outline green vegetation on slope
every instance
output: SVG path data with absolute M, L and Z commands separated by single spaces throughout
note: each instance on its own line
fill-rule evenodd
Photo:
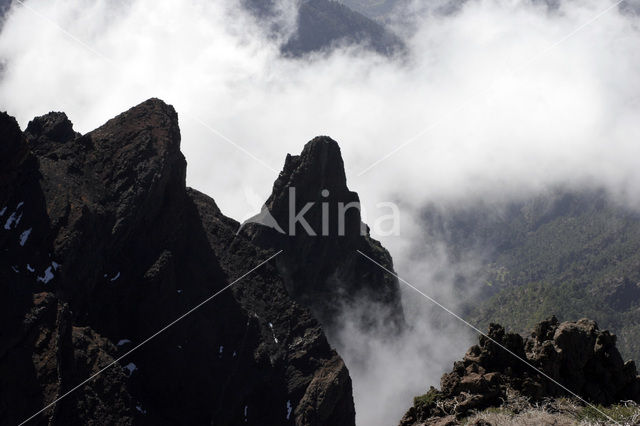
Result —
M 599 405 L 594 407 L 585 405 L 572 399 L 560 398 L 537 406 L 526 403 L 514 407 L 507 405 L 506 407 L 490 408 L 479 412 L 462 420 L 462 425 L 473 425 L 483 421 L 495 426 L 510 425 L 529 425 L 533 424 L 548 425 L 586 426 L 610 424 L 612 419 L 622 425 L 635 425 L 640 419 L 640 408 L 637 404 L 631 403 L 614 405 L 607 407 Z
M 640 215 L 615 204 L 602 192 L 569 193 L 563 190 L 525 201 L 501 206 L 478 205 L 428 211 L 425 216 L 432 239 L 446 241 L 453 259 L 473 253 L 481 253 L 483 266 L 480 282 L 467 282 L 482 287 L 479 295 L 468 301 L 466 315 L 484 330 L 490 322 L 498 322 L 512 329 L 524 332 L 541 320 L 554 314 L 562 321 L 588 317 L 597 321 L 602 328 L 607 328 L 618 334 L 620 349 L 624 357 L 640 360 L 640 285 Z

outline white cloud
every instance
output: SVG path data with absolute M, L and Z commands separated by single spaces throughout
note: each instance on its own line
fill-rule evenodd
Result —
M 503 198 L 559 183 L 601 185 L 637 204 L 640 149 L 640 36 L 637 17 L 614 8 L 570 37 L 566 37 L 612 3 L 593 0 L 567 0 L 551 11 L 543 3 L 512 0 L 479 0 L 466 2 L 456 14 L 434 13 L 435 6 L 412 16 L 408 58 L 394 62 L 353 47 L 303 60 L 287 60 L 279 57 L 277 41 L 269 37 L 267 29 L 226 0 L 180 2 L 141 0 L 112 2 L 104 0 L 29 0 L 27 4 L 91 47 L 91 51 L 24 7 L 15 7 L 0 37 L 0 55 L 6 66 L 0 86 L 0 108 L 16 116 L 23 127 L 32 117 L 54 110 L 66 111 L 79 131 L 88 132 L 112 116 L 152 96 L 159 97 L 175 106 L 181 118 L 183 149 L 189 162 L 188 183 L 214 197 L 225 213 L 238 218 L 247 217 L 245 193 L 266 198 L 276 174 L 199 124 L 201 120 L 279 171 L 286 153 L 299 153 L 304 142 L 321 133 L 340 141 L 351 188 L 359 191 L 371 223 L 375 220 L 377 202 L 400 200 L 404 217 L 401 236 L 385 238 L 402 276 L 451 305 L 457 304 L 450 287 L 451 266 L 443 255 L 417 256 L 415 251 L 425 242 L 415 213 L 428 201 Z M 455 328 L 464 338 L 443 335 L 424 322 L 412 338 L 403 340 L 402 362 L 392 363 L 398 349 L 374 340 L 342 349 L 346 359 L 367 349 L 373 356 L 363 361 L 367 368 L 353 367 L 359 423 L 387 424 L 410 404 L 408 396 L 426 389 L 469 342 L 469 335 Z M 423 132 L 422 136 L 360 177 L 358 173 L 407 140 Z M 289 32 L 295 25 L 295 10 L 289 1 L 281 18 Z M 423 351 L 425 338 L 441 339 L 427 356 Z M 402 396 L 385 407 L 384 399 L 396 393 Z M 454 268 L 474 267 L 472 261 Z M 393 364 L 394 370 L 380 368 Z

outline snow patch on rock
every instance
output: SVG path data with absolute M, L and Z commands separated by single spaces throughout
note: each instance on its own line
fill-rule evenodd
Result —
M 49 283 L 54 277 L 53 269 L 50 265 L 44 272 L 43 276 L 38 276 L 36 280 L 45 284 Z
M 26 243 L 32 231 L 32 228 L 29 228 L 29 229 L 25 231 L 21 234 L 19 238 L 19 242 L 20 246 L 24 246 Z
M 286 404 L 287 412 L 286 419 L 289 420 L 292 412 L 292 405 L 290 400 L 288 400 Z
M 123 367 L 123 368 L 129 372 L 129 376 L 131 376 L 135 370 L 136 371 L 138 369 L 136 365 L 132 362 Z

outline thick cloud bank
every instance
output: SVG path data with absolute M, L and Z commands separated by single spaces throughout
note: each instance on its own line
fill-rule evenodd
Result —
M 189 184 L 214 196 L 225 213 L 242 220 L 255 212 L 268 193 L 287 152 L 299 153 L 304 142 L 319 134 L 330 135 L 341 143 L 351 189 L 359 191 L 371 223 L 375 218 L 379 201 L 396 201 L 402 212 L 400 235 L 383 239 L 395 258 L 400 275 L 455 309 L 450 283 L 451 268 L 445 256 L 417 251 L 423 242 L 416 214 L 426 202 L 459 202 L 469 198 L 501 199 L 558 184 L 604 186 L 627 202 L 638 205 L 640 176 L 640 41 L 639 22 L 631 4 L 594 0 L 567 0 L 550 7 L 543 1 L 491 0 L 468 1 L 455 7 L 440 4 L 412 6 L 411 19 L 396 28 L 407 37 L 408 56 L 391 61 L 353 46 L 302 60 L 282 59 L 278 45 L 295 26 L 295 2 L 282 2 L 277 26 L 285 32 L 278 38 L 264 29 L 273 27 L 244 14 L 233 1 L 217 0 L 179 2 L 160 0 L 27 0 L 24 6 L 15 4 L 0 35 L 0 108 L 17 116 L 22 127 L 33 117 L 55 109 L 67 112 L 80 132 L 89 131 L 110 117 L 154 95 L 174 105 L 180 114 L 184 149 L 189 165 Z M 455 325 L 435 325 L 429 303 L 412 294 L 409 309 L 414 332 L 393 343 L 360 334 L 346 319 L 343 353 L 354 376 L 359 424 L 387 425 L 396 423 L 411 401 L 410 397 L 434 383 L 471 341 L 470 333 Z

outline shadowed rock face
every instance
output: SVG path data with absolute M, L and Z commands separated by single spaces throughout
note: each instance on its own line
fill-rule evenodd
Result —
M 0 113 L 0 341 L 0 418 L 9 425 L 22 421 L 275 253 L 272 248 L 255 246 L 248 238 L 236 234 L 239 223 L 223 216 L 212 199 L 185 186 L 186 162 L 180 151 L 179 119 L 173 108 L 154 98 L 120 115 L 86 135 L 76 134 L 64 113 L 51 113 L 33 120 L 23 134 L 13 118 Z M 317 321 L 288 296 L 282 279 L 271 261 L 32 421 L 36 424 L 293 424 L 301 425 L 355 424 L 350 376 L 340 357 L 331 349 Z
M 338 144 L 334 140 L 323 136 L 314 139 L 306 144 L 301 154 L 297 156 L 288 155 L 283 168 L 264 207 L 279 225 L 282 231 L 259 225 L 248 225 L 247 232 L 258 245 L 265 247 L 276 247 L 284 250 L 277 263 L 289 292 L 298 302 L 309 307 L 331 335 L 341 312 L 355 313 L 364 329 L 379 321 L 395 333 L 404 323 L 398 283 L 394 277 L 361 255 L 360 251 L 391 270 L 393 266 L 390 255 L 379 243 L 370 237 L 368 228 L 361 220 L 358 195 L 348 189 L 343 162 Z M 303 220 L 294 220 L 297 214 Z
M 28 123 L 25 135 L 28 138 L 31 151 L 37 154 L 45 154 L 49 151 L 56 149 L 56 144 L 70 141 L 81 135 L 73 130 L 73 126 L 71 122 L 67 117 L 65 113 L 59 112 L 51 112 L 43 116 L 37 117 Z
M 607 405 L 626 400 L 640 401 L 640 379 L 633 361 L 624 362 L 616 347 L 616 336 L 600 330 L 594 321 L 582 319 L 577 322 L 559 322 L 553 317 L 538 324 L 528 338 L 524 339 L 519 334 L 507 333 L 501 325 L 491 324 L 487 335 L 492 339 L 540 370 L 557 382 L 592 403 Z M 456 424 L 455 419 L 469 414 L 470 410 L 479 410 L 492 406 L 500 406 L 516 396 L 525 396 L 534 401 L 572 395 L 510 354 L 487 337 L 481 336 L 478 345 L 471 346 L 463 360 L 454 363 L 453 371 L 442 376 L 440 392 L 433 387 L 426 395 L 417 398 L 400 423 L 402 426 L 434 424 L 447 419 Z

